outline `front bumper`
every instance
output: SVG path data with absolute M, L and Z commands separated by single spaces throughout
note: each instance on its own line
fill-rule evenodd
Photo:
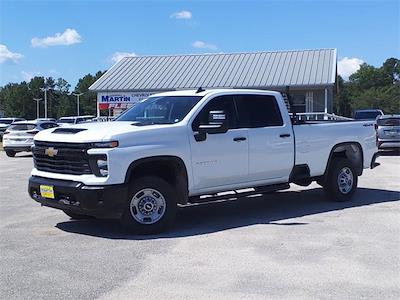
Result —
M 36 201 L 45 206 L 68 211 L 80 214 L 102 218 L 116 219 L 121 218 L 126 200 L 128 188 L 126 184 L 103 186 L 87 186 L 80 182 L 43 178 L 45 177 L 30 176 L 28 190 L 30 196 Z M 53 186 L 55 199 L 51 199 L 45 198 L 40 195 L 40 185 L 46 185 Z

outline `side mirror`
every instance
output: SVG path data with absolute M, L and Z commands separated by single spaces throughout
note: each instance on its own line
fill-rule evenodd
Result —
M 207 124 L 203 124 L 199 125 L 198 132 L 201 133 L 215 134 L 222 133 L 226 133 L 228 130 L 228 122 L 227 117 L 225 111 L 220 110 L 222 111 L 210 111 L 209 114 L 209 123 Z

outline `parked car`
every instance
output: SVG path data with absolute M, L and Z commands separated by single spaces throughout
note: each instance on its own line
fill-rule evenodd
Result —
M 400 151 L 400 115 L 386 115 L 378 117 L 377 122 L 377 130 L 378 146 L 379 150 L 389 150 Z
M 57 120 L 57 124 L 61 125 L 59 126 L 72 125 L 87 122 L 94 118 L 95 117 L 91 115 L 87 115 L 85 116 L 79 116 L 61 117 L 61 118 Z
M 58 126 L 55 122 L 45 121 L 21 121 L 12 123 L 7 129 L 4 133 L 3 142 L 3 147 L 5 151 L 7 156 L 14 157 L 17 152 L 27 151 L 27 152 L 31 151 L 31 148 L 33 144 L 33 138 L 38 132 L 46 129 L 53 128 Z
M 14 122 L 19 121 L 23 121 L 26 119 L 20 118 L 0 118 L 0 141 L 2 140 L 3 136 L 3 135 L 5 131 L 8 127 L 8 126 Z
M 53 118 L 37 118 L 36 121 L 46 121 L 57 122 L 57 119 Z
M 377 149 L 374 121 L 302 121 L 293 125 L 281 94 L 273 91 L 224 89 L 206 90 L 200 89 L 196 91 L 176 91 L 153 95 L 137 104 L 112 122 L 97 122 L 74 125 L 41 132 L 36 137 L 33 149 L 34 165 L 29 182 L 29 193 L 32 198 L 43 205 L 63 210 L 71 218 L 84 218 L 88 216 L 119 219 L 133 231 L 142 234 L 164 230 L 174 219 L 178 204 L 196 203 L 287 189 L 290 183 L 306 186 L 315 181 L 321 185 L 329 198 L 335 201 L 349 201 L 357 188 L 357 180 L 365 168 L 374 168 Z
M 376 120 L 377 117 L 380 116 L 384 115 L 383 111 L 379 109 L 363 109 L 361 110 L 356 110 L 354 114 L 354 119 L 359 120 Z

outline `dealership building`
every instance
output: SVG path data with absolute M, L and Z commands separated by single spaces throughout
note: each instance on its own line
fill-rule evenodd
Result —
M 337 49 L 316 49 L 311 50 L 281 51 L 180 55 L 141 56 L 125 57 L 113 66 L 90 87 L 91 91 L 97 92 L 97 99 L 98 113 L 103 110 L 115 115 L 128 108 L 140 100 L 158 92 L 202 88 L 206 89 L 225 88 L 241 88 L 273 90 L 282 92 L 285 97 L 290 96 L 291 111 L 312 113 L 316 112 L 331 113 L 333 109 L 333 95 L 337 73 Z

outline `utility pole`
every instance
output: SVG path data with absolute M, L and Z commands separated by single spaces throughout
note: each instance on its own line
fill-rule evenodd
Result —
M 80 96 L 84 94 L 85 93 L 73 93 L 73 95 L 77 96 L 77 116 L 81 115 L 80 114 L 79 107 Z
M 43 87 L 45 88 L 42 88 L 39 90 L 44 91 L 44 95 L 45 107 L 45 118 L 47 118 L 47 91 L 51 88 L 47 87 Z
M 37 104 L 37 119 L 41 118 L 40 117 L 40 111 L 39 102 L 44 99 L 40 98 L 33 98 L 34 102 L 35 100 Z

